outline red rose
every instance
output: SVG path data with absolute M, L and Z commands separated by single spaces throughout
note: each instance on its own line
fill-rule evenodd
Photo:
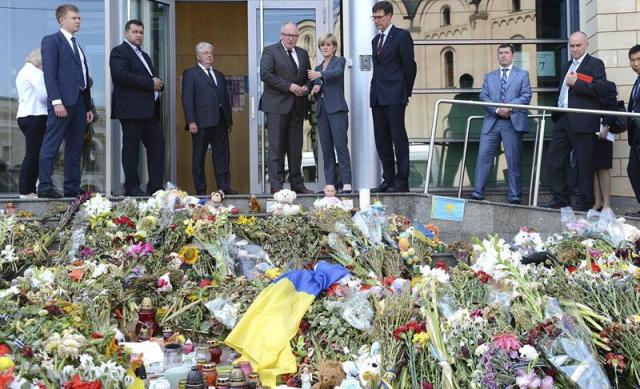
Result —
M 3 343 L 1 344 L 0 345 L 0 356 L 3 356 L 7 354 L 11 353 L 11 350 L 7 344 Z
M 572 265 L 567 267 L 567 271 L 570 273 L 572 273 L 576 271 L 577 271 L 577 267 Z
M 447 264 L 443 261 L 441 260 L 436 263 L 435 267 L 444 271 L 447 271 L 448 269 L 448 268 Z
M 212 285 L 212 281 L 209 279 L 201 279 L 199 283 L 199 287 L 202 288 L 204 288 L 210 285 Z
M 591 270 L 596 273 L 602 272 L 600 267 L 597 263 L 593 262 L 591 264 Z

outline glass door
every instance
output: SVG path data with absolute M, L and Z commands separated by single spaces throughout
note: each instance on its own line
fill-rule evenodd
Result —
M 312 68 L 317 65 L 317 38 L 328 31 L 326 0 L 249 0 L 248 5 L 249 35 L 249 75 L 250 107 L 250 173 L 251 193 L 270 193 L 266 166 L 268 145 L 268 136 L 263 113 L 257 109 L 263 86 L 260 80 L 260 61 L 263 48 L 279 41 L 281 25 L 288 21 L 298 25 L 300 35 L 296 45 L 308 51 Z M 320 147 L 317 135 L 314 109 L 316 105 L 310 100 L 303 126 L 304 142 L 303 140 L 302 172 L 306 187 L 318 192 L 324 185 Z M 285 176 L 285 183 L 289 180 Z M 285 175 L 287 167 L 285 162 Z

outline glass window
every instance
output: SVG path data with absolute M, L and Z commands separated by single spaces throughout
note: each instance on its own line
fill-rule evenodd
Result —
M 451 11 L 450 7 L 446 6 L 442 8 L 442 19 L 441 26 L 446 26 L 451 25 Z
M 30 51 L 40 47 L 43 36 L 59 31 L 59 27 L 55 17 L 55 8 L 67 1 L 49 0 L 5 0 L 0 7 L 0 33 L 3 38 L 0 42 L 0 127 L 0 193 L 17 193 L 18 189 L 19 173 L 25 150 L 25 140 L 16 123 L 17 103 L 17 94 L 15 84 L 16 75 L 25 63 L 25 58 Z M 77 34 L 78 42 L 86 55 L 90 75 L 93 82 L 91 92 L 96 110 L 97 118 L 87 133 L 82 158 L 82 188 L 102 192 L 105 188 L 106 141 L 105 130 L 105 23 L 104 0 L 77 0 L 72 3 L 80 9 L 81 27 Z M 61 151 L 54 166 L 53 183 L 58 188 L 62 188 L 63 172 L 63 154 Z

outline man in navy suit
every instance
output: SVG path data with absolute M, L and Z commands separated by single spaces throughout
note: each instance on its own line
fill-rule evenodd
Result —
M 476 165 L 474 190 L 470 197 L 477 200 L 483 200 L 485 187 L 495 155 L 501 141 L 503 145 L 508 166 L 509 184 L 508 201 L 512 204 L 520 204 L 521 190 L 521 167 L 522 137 L 529 129 L 528 114 L 526 110 L 513 110 L 509 108 L 486 107 L 480 141 L 478 156 Z M 529 104 L 532 94 L 528 72 L 513 66 L 514 48 L 511 44 L 503 44 L 498 47 L 498 60 L 500 68 L 485 75 L 480 100 L 484 102 L 497 102 L 515 104 Z
M 80 29 L 80 15 L 77 6 L 66 4 L 56 8 L 56 17 L 61 28 L 59 32 L 43 37 L 41 47 L 44 77 L 48 98 L 48 112 L 47 127 L 42 144 L 39 161 L 39 175 L 38 198 L 59 198 L 63 196 L 53 188 L 51 177 L 55 158 L 62 142 L 65 141 L 64 158 L 64 181 L 63 192 L 65 197 L 74 197 L 85 192 L 80 188 L 81 180 L 81 157 L 85 128 L 85 123 L 90 123 L 93 119 L 90 91 L 88 84 L 89 75 L 85 54 L 78 44 L 74 35 Z
M 630 182 L 637 200 L 640 204 L 640 134 L 636 133 L 640 131 L 640 119 L 636 118 L 628 118 L 628 141 L 630 148 L 627 170 Z M 629 51 L 628 55 L 630 66 L 637 76 L 628 101 L 628 112 L 640 113 L 640 45 L 634 45 Z M 630 212 L 625 215 L 640 218 L 640 211 L 635 212 Z
M 160 92 L 163 88 L 163 81 L 157 77 L 156 72 L 150 57 L 141 48 L 144 38 L 144 26 L 142 22 L 136 19 L 127 21 L 124 32 L 125 38 L 123 43 L 113 48 L 110 55 L 110 66 L 113 85 L 112 102 L 112 118 L 120 120 L 122 131 L 122 162 L 125 175 L 125 195 L 130 196 L 141 196 L 150 195 L 161 188 L 164 176 L 164 166 L 165 146 L 163 132 L 159 122 L 160 106 Z M 146 149 L 148 173 L 149 178 L 145 192 L 141 190 L 138 172 L 139 149 L 141 141 Z
M 553 135 L 547 153 L 547 162 L 549 186 L 553 199 L 549 202 L 540 206 L 551 208 L 561 208 L 571 205 L 569 188 L 566 176 L 566 171 L 570 150 L 575 153 L 578 169 L 579 194 L 573 209 L 579 211 L 588 211 L 593 204 L 593 187 L 595 167 L 594 153 L 596 145 L 596 133 L 600 128 L 600 115 L 573 113 L 561 113 L 553 112 L 552 117 L 555 123 Z M 588 39 L 584 32 L 579 31 L 573 33 L 569 38 L 569 49 L 572 59 L 562 67 L 561 76 L 564 76 L 559 89 L 558 107 L 599 110 L 600 106 L 599 96 L 594 89 L 594 84 L 606 79 L 605 67 L 603 62 L 599 59 L 591 56 L 587 53 L 588 45 Z
M 212 146 L 212 156 L 217 186 L 225 195 L 238 193 L 231 188 L 229 168 L 229 134 L 232 124 L 232 112 L 230 98 L 228 93 L 224 74 L 212 67 L 213 61 L 213 46 L 207 42 L 200 42 L 195 47 L 197 62 L 196 66 L 185 70 L 182 77 L 182 99 L 186 128 L 192 135 L 192 174 L 197 195 L 206 195 L 206 189 L 205 168 L 204 163 L 208 146 Z
M 416 75 L 416 64 L 414 58 L 413 41 L 408 31 L 396 27 L 391 24 L 391 20 L 393 13 L 393 6 L 387 1 L 380 1 L 374 5 L 372 9 L 374 22 L 380 33 L 372 40 L 373 66 L 373 72 L 370 91 L 370 106 L 372 110 L 376 148 L 382 164 L 383 174 L 383 182 L 372 192 L 409 192 L 409 147 L 405 124 L 405 110 L 411 95 Z

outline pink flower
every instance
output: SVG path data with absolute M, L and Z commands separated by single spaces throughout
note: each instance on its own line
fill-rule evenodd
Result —
M 545 376 L 542 380 L 540 385 L 540 389 L 553 389 L 553 378 L 550 376 Z
M 493 337 L 492 341 L 495 347 L 507 351 L 516 351 L 520 349 L 521 345 L 516 336 L 512 334 L 508 333 L 503 333 L 497 335 Z
M 127 249 L 127 254 L 130 256 L 138 257 L 142 256 L 146 256 L 154 253 L 156 251 L 155 250 L 151 244 L 147 243 L 138 243 L 129 247 L 128 251 Z

